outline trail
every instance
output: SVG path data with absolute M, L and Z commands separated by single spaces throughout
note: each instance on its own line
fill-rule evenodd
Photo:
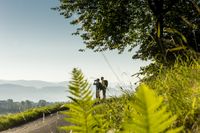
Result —
M 49 116 L 42 118 L 36 120 L 20 126 L 18 127 L 17 127 L 7 130 L 0 132 L 1 133 L 64 133 L 66 132 L 60 131 L 56 128 L 64 125 L 69 125 L 69 123 L 63 120 L 64 116 L 63 115 L 59 113 L 54 113 L 56 114 L 52 114 Z

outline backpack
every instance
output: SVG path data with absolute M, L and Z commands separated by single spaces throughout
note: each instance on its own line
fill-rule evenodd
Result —
M 105 86 L 108 87 L 108 81 L 106 80 L 104 80 Z

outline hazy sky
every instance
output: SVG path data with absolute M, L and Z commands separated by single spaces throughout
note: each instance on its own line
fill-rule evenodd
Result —
M 89 50 L 83 53 L 77 50 L 85 47 L 80 37 L 72 36 L 71 33 L 76 30 L 76 27 L 70 25 L 68 20 L 64 19 L 64 17 L 59 15 L 59 13 L 49 8 L 54 7 L 59 4 L 59 0 L 0 0 L 0 79 L 13 80 L 19 80 L 21 79 L 30 80 L 59 81 L 65 81 L 70 79 L 70 73 L 73 67 L 80 67 L 88 79 L 90 79 L 102 76 L 113 82 L 117 81 L 116 77 L 104 59 L 101 53 L 95 53 Z M 122 54 L 118 55 L 117 51 L 110 52 L 105 52 L 106 56 L 113 68 L 122 81 L 131 81 L 130 75 L 138 72 L 141 65 L 145 65 L 145 62 L 131 59 L 133 52 L 131 53 L 126 52 Z

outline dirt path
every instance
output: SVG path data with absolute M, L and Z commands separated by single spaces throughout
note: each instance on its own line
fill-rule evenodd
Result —
M 58 113 L 54 113 L 56 114 L 53 114 L 47 117 L 41 118 L 32 122 L 30 122 L 21 126 L 17 127 L 4 131 L 0 132 L 1 133 L 65 133 L 62 131 L 60 131 L 56 128 L 64 125 L 69 125 L 69 123 L 64 121 L 64 119 L 63 121 L 64 116 Z

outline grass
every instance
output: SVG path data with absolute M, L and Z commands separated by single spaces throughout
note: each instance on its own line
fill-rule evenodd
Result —
M 26 123 L 37 119 L 42 117 L 44 113 L 47 117 L 47 115 L 54 113 L 58 111 L 67 110 L 67 108 L 62 106 L 64 104 L 54 104 L 56 105 L 51 105 L 43 107 L 35 108 L 27 110 L 23 112 L 14 114 L 2 115 L 0 117 L 0 131 L 1 131 L 14 127 L 21 125 Z
M 163 105 L 167 105 L 167 110 L 173 113 L 172 114 L 177 116 L 177 119 L 172 126 L 172 128 L 183 126 L 184 133 L 185 132 L 199 133 L 200 131 L 200 73 L 200 62 L 192 62 L 188 63 L 179 61 L 177 61 L 173 67 L 167 68 L 161 68 L 156 76 L 151 76 L 150 78 L 146 78 L 142 83 L 144 83 L 150 88 L 154 90 L 156 94 L 163 97 Z M 134 92 L 126 93 L 123 96 L 110 99 L 109 101 L 106 101 L 104 108 L 104 113 L 106 118 L 109 123 L 110 128 L 120 132 L 124 129 L 123 122 L 130 118 L 130 114 L 134 113 L 135 108 L 131 108 L 133 103 L 137 103 L 135 96 L 135 92 L 137 93 L 138 89 Z
M 174 66 L 170 68 L 165 69 L 161 69 L 158 75 L 155 77 L 145 81 L 145 82 L 150 88 L 154 89 L 157 93 L 158 94 L 163 96 L 165 100 L 165 103 L 169 105 L 169 109 L 171 110 L 173 114 L 177 114 L 178 116 L 177 125 L 184 125 L 185 129 L 184 130 L 188 132 L 199 132 L 200 124 L 200 118 L 199 120 L 200 112 L 200 64 L 197 60 L 196 62 L 192 62 L 188 63 L 184 62 L 176 62 Z

